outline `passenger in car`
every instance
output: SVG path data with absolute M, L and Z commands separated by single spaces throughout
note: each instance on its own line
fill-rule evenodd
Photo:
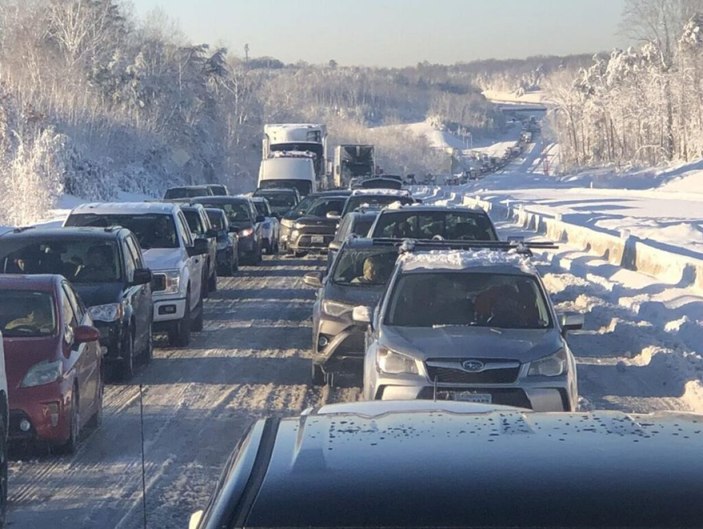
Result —
M 102 245 L 94 245 L 89 248 L 86 255 L 87 263 L 75 276 L 83 282 L 100 282 L 110 280 L 113 276 L 111 257 L 106 254 L 111 253 L 110 249 Z
M 351 282 L 353 284 L 376 284 L 379 279 L 379 272 L 380 264 L 378 261 L 378 256 L 369 256 L 364 260 L 363 267 L 363 271 L 362 275 L 354 278 Z

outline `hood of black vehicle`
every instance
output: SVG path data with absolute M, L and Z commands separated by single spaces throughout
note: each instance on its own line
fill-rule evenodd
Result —
M 106 283 L 74 284 L 74 287 L 83 301 L 85 305 L 89 307 L 99 305 L 117 303 L 121 301 L 124 284 L 117 281 L 117 283 Z

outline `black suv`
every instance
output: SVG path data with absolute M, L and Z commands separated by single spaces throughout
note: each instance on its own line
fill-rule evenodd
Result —
M 182 205 L 181 208 L 185 216 L 192 234 L 195 239 L 203 239 L 207 241 L 208 247 L 208 252 L 205 265 L 203 267 L 202 290 L 204 298 L 208 297 L 210 292 L 216 290 L 217 286 L 217 232 L 213 229 L 206 211 L 202 205 L 198 204 Z
M 69 280 L 87 306 L 95 325 L 101 332 L 100 344 L 107 347 L 106 363 L 112 372 L 116 369 L 121 378 L 130 378 L 133 373 L 135 357 L 142 356 L 146 362 L 150 361 L 153 347 L 152 334 L 153 303 L 151 286 L 152 274 L 145 266 L 140 246 L 132 231 L 119 227 L 109 228 L 62 228 L 50 229 L 20 228 L 0 236 L 0 274 L 61 274 Z

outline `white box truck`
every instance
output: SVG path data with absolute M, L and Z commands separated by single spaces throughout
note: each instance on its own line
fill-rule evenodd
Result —
M 258 188 L 292 188 L 297 189 L 301 197 L 317 191 L 317 181 L 313 159 L 309 157 L 281 156 L 274 157 L 262 160 L 259 171 L 258 184 Z
M 277 156 L 287 156 L 287 153 L 296 153 L 307 152 L 312 157 L 315 174 L 320 182 L 324 180 L 327 167 L 327 130 L 325 124 L 313 124 L 307 123 L 293 124 L 264 124 L 264 137 L 262 147 L 262 161 Z

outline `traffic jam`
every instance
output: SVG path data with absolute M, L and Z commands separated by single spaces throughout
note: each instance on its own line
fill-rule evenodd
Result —
M 223 286 L 223 279 L 260 266 L 273 258 L 310 264 L 301 281 L 315 297 L 310 316 L 309 387 L 330 389 L 347 383 L 360 388 L 358 401 L 325 403 L 294 417 L 262 412 L 235 444 L 218 481 L 214 475 L 211 499 L 180 525 L 194 529 L 253 527 L 679 527 L 700 525 L 703 504 L 698 502 L 702 470 L 699 444 L 683 440 L 698 434 L 703 419 L 693 414 L 642 415 L 580 410 L 577 366 L 568 335 L 585 327 L 583 313 L 557 311 L 533 257 L 557 247 L 551 240 L 503 239 L 486 210 L 437 202 L 403 176 L 381 173 L 375 165 L 372 145 L 338 145 L 329 172 L 326 161 L 326 128 L 316 124 L 267 124 L 257 189 L 235 196 L 219 183 L 171 187 L 162 198 L 143 202 L 85 203 L 70 210 L 61 227 L 23 226 L 0 235 L 0 326 L 4 351 L 4 388 L 3 505 L 14 483 L 7 480 L 7 447 L 55 457 L 74 454 L 88 435 L 102 426 L 105 384 L 127 384 L 154 359 L 157 345 L 185 349 L 207 326 L 206 301 Z

